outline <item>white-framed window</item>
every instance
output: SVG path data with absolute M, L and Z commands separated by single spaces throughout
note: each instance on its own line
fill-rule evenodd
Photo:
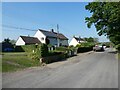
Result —
M 44 40 L 44 37 L 42 37 L 41 40 Z

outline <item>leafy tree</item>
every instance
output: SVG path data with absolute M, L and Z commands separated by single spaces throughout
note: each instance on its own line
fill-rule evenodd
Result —
M 13 44 L 12 44 L 10 39 L 8 38 L 4 39 L 4 41 L 2 43 L 2 51 L 5 51 L 6 48 L 12 48 L 13 50 L 14 46 Z
M 92 15 L 91 17 L 87 17 L 85 18 L 88 28 L 90 28 L 92 24 L 94 24 L 98 33 L 98 35 L 106 35 L 110 40 L 111 41 L 115 44 L 116 44 L 116 45 L 120 43 L 120 39 L 119 41 L 120 37 L 120 2 L 90 2 L 89 4 L 85 6 L 86 10 L 91 11 L 89 12 L 93 14 Z
M 5 38 L 3 42 L 2 40 L 2 43 L 8 43 L 14 45 L 15 45 L 16 40 L 15 42 L 15 40 L 8 39 L 10 38 Z
M 16 41 L 17 40 L 10 40 L 10 44 L 11 42 L 14 46 L 15 45 Z
M 8 38 L 6 38 L 6 40 L 5 38 L 3 42 L 6 43 L 10 43 L 10 39 Z
M 84 40 L 88 42 L 93 42 L 94 43 L 98 42 L 98 38 L 91 38 L 93 37 L 86 38 L 85 36 Z

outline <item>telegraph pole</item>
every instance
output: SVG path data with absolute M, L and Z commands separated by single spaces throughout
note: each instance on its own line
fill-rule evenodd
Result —
M 59 48 L 59 25 L 57 23 L 57 45 Z

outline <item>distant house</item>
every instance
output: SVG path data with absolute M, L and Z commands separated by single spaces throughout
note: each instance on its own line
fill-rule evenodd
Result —
M 53 28 L 51 31 L 48 31 L 39 29 L 35 34 L 33 37 L 24 36 L 20 36 L 17 41 L 16 44 L 18 46 L 23 45 L 34 44 L 38 43 L 39 45 L 39 43 L 50 44 L 53 46 L 68 46 L 68 38 L 63 35 L 62 33 L 58 33 L 54 32 Z
M 26 36 L 20 36 L 17 41 L 16 44 L 16 46 L 27 45 L 33 44 L 37 44 L 41 43 L 38 39 L 38 38 Z
M 47 44 L 51 44 L 53 46 L 68 46 L 68 38 L 61 33 L 58 33 L 54 32 L 53 28 L 51 31 L 48 31 L 39 29 L 34 36 L 34 37 L 38 38 L 41 42 Z
M 75 35 L 70 42 L 69 45 L 70 47 L 71 45 L 75 46 L 80 43 L 87 42 L 85 40 L 79 37 L 75 37 Z

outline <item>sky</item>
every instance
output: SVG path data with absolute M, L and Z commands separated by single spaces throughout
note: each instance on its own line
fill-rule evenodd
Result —
M 25 36 L 34 36 L 34 35 L 38 29 L 48 30 L 49 31 L 52 29 L 54 29 L 54 31 L 57 31 L 57 23 L 59 26 L 59 32 L 64 34 L 65 36 L 69 38 L 69 42 L 71 40 L 73 36 L 90 37 L 94 37 L 99 38 L 100 43 L 101 42 L 105 42 L 109 40 L 104 36 L 99 37 L 97 34 L 95 27 L 93 26 L 89 29 L 88 27 L 87 29 L 87 24 L 85 22 L 85 17 L 89 17 L 92 15 L 89 11 L 85 10 L 85 5 L 89 4 L 87 3 L 89 2 L 15 2 L 3 2 L 2 5 L 2 25 L 5 26 L 5 25 L 10 26 L 21 28 L 31 29 L 32 30 L 37 30 L 35 31 L 29 31 L 21 29 L 15 29 L 6 27 L 2 27 L 2 40 L 4 40 L 6 38 L 17 40 L 20 35 Z

